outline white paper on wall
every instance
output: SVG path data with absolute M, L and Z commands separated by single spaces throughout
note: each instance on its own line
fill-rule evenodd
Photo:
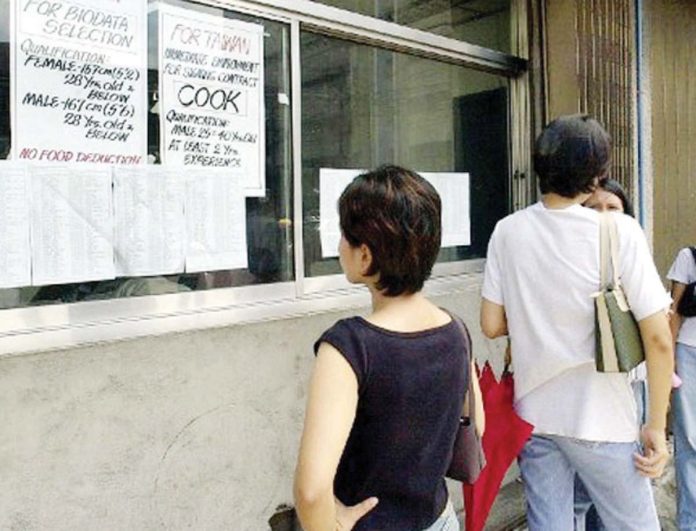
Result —
M 441 247 L 466 246 L 471 245 L 470 234 L 470 208 L 469 173 L 441 172 L 422 172 L 419 174 L 430 182 L 440 195 L 442 207 L 442 240 Z
M 338 246 L 341 238 L 340 223 L 338 209 L 338 200 L 343 191 L 357 175 L 361 174 L 365 170 L 353 169 L 343 169 L 321 168 L 319 177 L 320 181 L 319 191 L 320 201 L 320 222 L 319 226 L 322 256 L 323 258 L 338 257 Z
M 44 2 L 35 0 L 11 0 L 11 72 L 12 153 L 15 160 L 21 160 L 75 164 L 144 164 L 147 154 L 147 2 L 140 0 L 54 0 Z
M 31 211 L 32 283 L 38 285 L 70 283 L 114 278 L 113 246 L 112 169 L 104 166 L 82 167 L 71 167 L 55 165 L 45 166 L 30 166 L 32 207 Z
M 169 165 L 193 167 L 226 168 L 242 175 L 246 196 L 265 196 L 265 122 L 264 99 L 264 26 L 158 3 L 159 21 L 159 80 L 160 94 L 159 109 L 161 125 L 161 150 L 164 162 Z
M 28 172 L 25 164 L 6 161 L 0 161 L 0 250 L 0 288 L 23 287 L 31 284 L 30 213 L 30 192 Z
M 226 170 L 196 169 L 180 170 L 186 177 L 186 197 L 185 201 L 187 242 L 186 247 L 186 272 L 196 272 L 247 268 L 246 211 L 243 177 L 239 174 L 233 174 Z
M 185 260 L 184 244 L 185 234 L 184 201 L 184 179 L 180 172 L 168 170 L 166 167 L 149 165 L 134 167 L 114 167 L 115 262 L 116 276 L 133 276 L 164 275 L 184 272 Z
M 470 245 L 470 226 L 469 173 L 439 172 L 418 172 L 421 176 L 429 181 L 440 195 L 442 207 L 442 242 L 441 247 L 464 246 Z M 338 257 L 338 246 L 341 236 L 337 202 L 342 192 L 351 181 L 365 170 L 351 169 L 340 169 L 320 168 L 320 234 L 322 258 Z

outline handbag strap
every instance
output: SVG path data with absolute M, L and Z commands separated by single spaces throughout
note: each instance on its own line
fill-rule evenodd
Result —
M 469 382 L 468 388 L 464 395 L 464 399 L 461 416 L 464 417 L 468 416 L 475 427 L 476 423 L 475 392 L 474 394 L 473 378 L 477 376 L 474 374 L 469 374 Z M 470 373 L 469 369 L 472 351 L 471 337 L 467 328 L 460 318 L 452 314 L 449 314 L 458 326 L 464 338 L 465 347 L 468 354 L 467 359 L 465 359 L 465 370 Z M 467 396 L 469 401 L 468 408 L 468 415 L 465 415 L 465 409 L 467 398 Z
M 614 216 L 609 212 L 604 212 L 600 214 L 600 286 L 602 290 L 610 288 L 613 289 L 620 285 L 618 250 L 618 234 Z M 611 279 L 608 277 L 611 273 Z
M 619 240 L 617 227 L 615 218 L 611 212 L 605 212 L 600 215 L 600 282 L 602 291 L 611 290 L 620 309 L 625 312 L 630 311 L 630 307 L 621 284 L 619 272 L 618 244 Z M 612 277 L 610 281 L 608 278 L 610 267 Z

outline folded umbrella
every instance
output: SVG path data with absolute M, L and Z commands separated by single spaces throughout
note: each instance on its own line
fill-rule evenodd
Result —
M 506 369 L 498 382 L 489 364 L 487 361 L 479 378 L 486 418 L 486 427 L 482 441 L 487 464 L 474 484 L 463 486 L 465 510 L 465 531 L 478 531 L 482 530 L 498 493 L 503 479 L 512 462 L 516 458 L 531 435 L 534 427 L 519 417 L 514 410 L 514 383 L 512 374 Z

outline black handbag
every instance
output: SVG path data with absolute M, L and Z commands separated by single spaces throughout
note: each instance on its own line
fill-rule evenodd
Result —
M 476 430 L 476 419 L 475 394 L 473 390 L 473 378 L 476 378 L 476 374 L 469 374 L 469 386 L 465 395 L 464 408 L 468 410 L 466 416 L 464 410 L 460 417 L 450 463 L 446 476 L 464 483 L 473 484 L 481 473 L 486 464 L 486 460 L 481 439 Z M 465 325 L 457 318 L 453 317 L 464 335 L 466 351 L 465 371 L 468 370 L 471 351 L 471 339 Z M 466 407 L 468 397 L 468 409 Z
M 687 285 L 683 294 L 677 306 L 677 313 L 685 317 L 692 317 L 696 316 L 696 282 L 692 282 Z M 696 247 L 690 247 L 695 263 L 696 261 Z

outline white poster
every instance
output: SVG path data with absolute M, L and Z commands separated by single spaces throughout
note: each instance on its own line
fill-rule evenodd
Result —
M 195 272 L 246 268 L 248 265 L 247 254 L 245 198 L 241 174 L 231 174 L 227 171 L 205 169 L 185 170 L 187 180 L 185 205 L 187 234 L 186 257 L 186 272 Z
M 77 168 L 58 165 L 45 166 L 30 166 L 32 204 L 31 217 L 32 269 L 32 284 L 37 285 L 61 284 L 114 278 L 113 244 L 112 176 L 110 167 L 98 166 Z
M 442 238 L 441 247 L 464 246 L 470 245 L 470 224 L 469 173 L 437 172 L 418 172 L 421 176 L 429 181 L 440 195 L 442 208 L 441 224 Z M 338 200 L 342 192 L 353 179 L 365 171 L 356 169 L 337 169 L 321 168 L 320 173 L 320 234 L 322 258 L 338 257 L 338 246 L 341 236 L 338 209 Z
M 442 208 L 441 224 L 442 238 L 441 247 L 466 246 L 471 245 L 470 234 L 470 204 L 469 173 L 439 172 L 422 172 L 419 174 L 430 182 L 440 195 Z
M 161 135 L 161 152 L 166 165 L 194 167 L 224 168 L 243 175 L 246 196 L 265 196 L 265 142 L 263 26 L 196 12 L 159 3 L 159 75 Z
M 114 167 L 115 264 L 117 276 L 140 276 L 173 274 L 183 272 L 185 261 L 184 247 L 185 229 L 184 206 L 184 179 L 178 172 L 174 172 L 164 167 L 151 165 L 136 167 Z
M 322 254 L 322 258 L 339 257 L 338 246 L 341 238 L 340 223 L 338 208 L 338 200 L 342 192 L 354 178 L 366 170 L 348 169 L 340 169 L 320 168 L 320 188 L 319 192 L 320 202 L 320 237 Z
M 25 164 L 4 161 L 0 161 L 0 250 L 0 288 L 22 287 L 31 285 L 31 257 L 29 216 L 30 208 L 30 192 L 28 172 Z
M 147 138 L 146 2 L 142 0 L 12 0 L 11 72 L 12 153 L 15 159 L 62 163 L 138 164 L 146 162 Z

